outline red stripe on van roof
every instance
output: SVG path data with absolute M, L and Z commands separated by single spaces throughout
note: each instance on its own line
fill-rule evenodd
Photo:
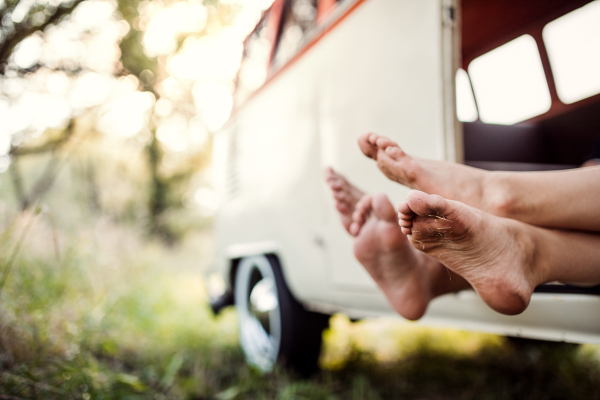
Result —
M 358 0 L 347 10 L 330 25 L 327 27 L 316 36 L 296 54 L 285 64 L 273 74 L 269 76 L 263 85 L 252 93 L 244 102 L 242 106 L 246 103 L 251 100 L 268 85 L 294 64 L 326 35 L 330 32 L 361 5 L 367 0 Z M 242 107 L 233 110 L 231 119 L 239 110 Z

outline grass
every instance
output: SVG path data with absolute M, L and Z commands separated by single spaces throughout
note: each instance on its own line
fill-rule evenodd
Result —
M 210 233 L 200 234 L 174 249 L 144 238 L 139 232 L 101 220 L 86 229 L 81 228 L 56 257 L 50 224 L 38 216 L 1 296 L 1 398 L 78 399 L 257 399 L 515 399 L 600 399 L 600 351 L 595 347 L 544 346 L 511 343 L 498 336 L 443 329 L 431 329 L 387 319 L 381 319 L 352 323 L 340 314 L 331 319 L 331 327 L 324 335 L 325 343 L 321 361 L 322 371 L 309 380 L 302 380 L 280 370 L 264 376 L 246 366 L 237 342 L 235 310 L 226 310 L 219 318 L 211 315 L 202 281 L 203 261 L 209 258 Z
M 202 278 L 211 262 L 212 250 L 210 229 L 201 230 L 173 248 L 145 236 L 140 229 L 103 214 L 90 214 L 83 205 L 66 201 L 63 194 L 74 192 L 58 181 L 56 195 L 49 197 L 43 212 L 36 215 L 0 296 L 0 399 L 358 399 L 600 399 L 600 349 L 595 346 L 561 346 L 511 342 L 502 337 L 447 329 L 431 329 L 386 318 L 353 323 L 340 314 L 332 317 L 330 330 L 325 331 L 320 373 L 305 381 L 279 369 L 265 376 L 246 366 L 238 343 L 235 311 L 230 308 L 217 317 L 211 315 Z M 3 267 L 31 215 L 16 216 L 10 203 L 0 200 L 0 223 L 4 232 L 0 246 L 0 259 Z
M 221 382 L 234 378 L 219 369 L 243 365 L 240 351 L 237 345 L 235 317 L 231 311 L 216 319 L 210 314 L 201 278 L 202 265 L 182 262 L 182 258 L 191 257 L 196 245 L 175 250 L 145 239 L 138 233 L 102 220 L 90 229 L 80 229 L 76 238 L 55 257 L 53 246 L 46 246 L 52 230 L 40 218 L 28 237 L 23 250 L 13 268 L 1 297 L 1 338 L 2 386 L 4 391 L 14 396 L 26 398 L 154 398 L 185 398 L 190 394 L 202 396 L 215 394 Z

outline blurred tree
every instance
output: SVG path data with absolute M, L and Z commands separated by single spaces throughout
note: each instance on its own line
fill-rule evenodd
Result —
M 150 175 L 150 192 L 148 204 L 150 231 L 161 236 L 170 241 L 173 239 L 170 231 L 160 218 L 167 207 L 166 196 L 168 189 L 168 179 L 160 174 L 160 165 L 163 159 L 163 151 L 156 137 L 156 126 L 149 126 L 151 137 L 146 149 Z M 159 71 L 157 58 L 148 56 L 144 51 L 143 42 L 144 32 L 140 29 L 131 29 L 120 43 L 121 55 L 121 61 L 124 69 L 123 73 L 131 73 L 138 78 L 143 89 L 153 94 L 155 98 L 159 97 L 154 88 Z M 131 0 L 118 2 L 118 10 L 129 25 L 134 27 L 138 25 L 140 0 Z
M 22 210 L 28 209 L 52 184 L 58 161 L 54 153 L 72 137 L 74 121 L 71 121 L 67 128 L 56 134 L 34 147 L 26 147 L 12 144 L 9 153 L 11 157 L 10 173 L 14 186 L 16 195 Z M 0 76 L 5 75 L 10 58 L 17 46 L 25 39 L 37 32 L 42 31 L 49 26 L 57 24 L 66 16 L 72 13 L 75 8 L 85 0 L 73 0 L 55 5 L 51 3 L 33 2 L 25 0 L 0 0 Z M 48 153 L 54 154 L 44 173 L 35 183 L 30 193 L 25 191 L 19 167 L 19 157 L 25 155 Z M 20 74 L 24 74 L 40 68 L 43 64 L 37 63 L 24 69 L 18 67 L 13 69 Z
M 244 2 L 208 0 L 151 1 L 147 0 L 121 0 L 116 3 L 104 2 L 110 5 L 118 34 L 112 37 L 118 53 L 113 64 L 100 68 L 95 65 L 99 60 L 70 55 L 58 44 L 53 49 L 48 40 L 52 34 L 66 26 L 63 36 L 72 36 L 69 40 L 82 42 L 75 45 L 88 46 L 85 40 L 108 31 L 103 27 L 87 28 L 80 26 L 74 35 L 72 20 L 83 6 L 103 2 L 98 0 L 43 1 L 37 0 L 0 0 L 0 116 L 3 98 L 23 105 L 24 99 L 12 99 L 1 86 L 12 79 L 11 87 L 21 87 L 21 95 L 26 92 L 21 81 L 38 81 L 59 72 L 71 79 L 71 93 L 65 93 L 71 110 L 68 122 L 59 127 L 23 127 L 10 133 L 12 140 L 7 154 L 10 158 L 9 171 L 20 206 L 24 210 L 32 207 L 52 184 L 60 162 L 59 155 L 78 134 L 77 121 L 87 109 L 96 114 L 96 119 L 103 119 L 107 106 L 100 103 L 74 99 L 72 95 L 80 77 L 87 78 L 107 74 L 126 85 L 133 85 L 133 90 L 145 95 L 139 99 L 153 99 L 145 112 L 145 127 L 139 131 L 123 134 L 124 140 L 143 142 L 147 167 L 147 218 L 149 231 L 171 241 L 177 236 L 169 223 L 168 214 L 184 205 L 184 195 L 189 193 L 190 179 L 209 162 L 209 151 L 198 136 L 207 137 L 209 129 L 203 118 L 212 114 L 199 105 L 197 83 L 211 83 L 206 87 L 228 91 L 229 82 L 234 77 L 218 78 L 197 75 L 174 79 L 168 65 L 174 57 L 199 43 L 210 49 L 203 39 L 217 35 L 233 24 Z M 154 38 L 171 37 L 173 45 L 159 50 L 148 49 L 148 31 L 153 20 L 165 15 L 164 10 L 177 11 L 179 16 L 194 15 L 179 26 L 171 20 L 164 33 L 155 29 Z M 39 56 L 32 63 L 16 61 L 16 55 L 31 37 L 52 48 L 46 53 L 64 53 L 61 60 Z M 43 171 L 32 185 L 25 185 L 20 166 L 22 156 L 51 156 Z M 90 181 L 89 190 L 90 208 L 101 210 L 98 185 Z M 90 159 L 80 163 L 82 170 L 81 177 L 92 180 L 97 180 L 93 163 Z M 229 56 L 235 72 L 236 54 L 241 55 L 241 34 L 237 33 L 233 46 L 233 58 Z M 191 62 L 200 63 L 198 69 L 205 70 L 212 61 L 195 54 Z M 169 131 L 179 140 L 175 150 L 169 143 Z M 104 88 L 101 80 L 93 89 L 102 92 Z M 190 139 L 189 132 L 196 129 L 196 139 Z M 84 128 L 99 133 L 93 125 Z M 107 130 L 120 130 L 114 124 Z M 3 144 L 0 136 L 0 152 Z
M 51 186 L 55 179 L 60 165 L 60 161 L 56 154 L 57 152 L 73 135 L 76 120 L 72 119 L 66 129 L 60 131 L 56 137 L 50 137 L 41 144 L 34 146 L 18 146 L 12 145 L 9 154 L 12 159 L 9 170 L 13 183 L 16 196 L 22 210 L 26 210 L 35 204 Z M 29 193 L 24 189 L 23 178 L 20 170 L 19 157 L 27 155 L 43 154 L 44 153 L 51 153 L 51 158 L 45 168 L 43 173 L 37 179 Z
M 165 221 L 163 215 L 167 209 L 181 206 L 181 193 L 177 196 L 172 196 L 176 184 L 187 183 L 197 169 L 190 165 L 181 166 L 176 172 L 167 173 L 161 167 L 164 161 L 165 151 L 156 135 L 156 124 L 151 120 L 148 127 L 151 135 L 146 148 L 148 167 L 150 175 L 150 193 L 148 201 L 149 225 L 150 232 L 158 235 L 171 243 L 174 239 L 174 234 Z M 120 44 L 121 54 L 121 60 L 123 67 L 122 73 L 135 75 L 140 81 L 141 89 L 152 93 L 158 101 L 160 94 L 155 90 L 158 78 L 166 79 L 163 60 L 163 69 L 159 68 L 160 64 L 157 56 L 149 56 L 144 48 L 143 42 L 145 31 L 140 28 L 140 5 L 148 2 L 143 0 L 119 1 L 118 10 L 130 26 L 134 27 L 123 39 Z M 197 157 L 192 155 L 192 159 Z
M 47 27 L 59 23 L 64 16 L 71 14 L 76 7 L 85 0 L 73 0 L 64 2 L 57 5 L 53 4 L 55 2 L 33 2 L 25 0 L 2 0 L 0 3 L 0 74 L 4 75 L 9 58 L 18 44 L 35 32 L 42 31 Z
M 158 101 L 161 97 L 161 92 L 156 87 L 170 77 L 166 69 L 168 57 L 179 51 L 187 38 L 197 38 L 207 35 L 210 29 L 232 23 L 240 8 L 239 6 L 223 4 L 216 0 L 209 0 L 202 2 L 209 7 L 206 23 L 200 29 L 180 32 L 175 35 L 176 47 L 167 54 L 149 55 L 149 51 L 144 46 L 144 39 L 149 17 L 147 9 L 150 3 L 146 0 L 119 1 L 118 10 L 132 28 L 120 43 L 123 72 L 133 74 L 139 79 L 142 89 L 153 94 Z M 174 233 L 169 227 L 164 217 L 165 212 L 169 209 L 182 207 L 183 194 L 187 191 L 190 178 L 202 167 L 208 163 L 208 152 L 203 148 L 177 156 L 175 165 L 165 168 L 166 155 L 165 148 L 157 136 L 157 121 L 156 114 L 149 122 L 150 139 L 146 147 L 150 176 L 151 187 L 148 205 L 150 231 L 169 241 L 174 240 Z M 191 88 L 188 87 L 180 108 L 189 120 L 196 115 L 196 109 L 188 106 L 194 102 L 191 96 Z M 171 165 L 174 158 L 170 157 Z

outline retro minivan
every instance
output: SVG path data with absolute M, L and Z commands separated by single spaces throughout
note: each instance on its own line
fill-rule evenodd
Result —
M 239 317 L 241 344 L 249 363 L 269 372 L 278 360 L 302 372 L 316 367 L 323 331 L 332 313 L 343 313 L 352 319 L 394 314 L 381 292 L 352 254 L 352 240 L 340 223 L 329 188 L 323 180 L 323 170 L 330 165 L 367 193 L 386 192 L 394 203 L 404 199 L 409 189 L 388 180 L 358 149 L 357 137 L 369 130 L 392 138 L 411 155 L 465 164 L 490 170 L 549 170 L 579 167 L 593 148 L 600 133 L 600 0 L 275 0 L 246 41 L 234 95 L 235 109 L 229 121 L 213 138 L 214 185 L 221 203 L 215 218 L 217 270 L 225 283 L 222 295 L 212 302 L 215 311 L 234 303 Z M 505 316 L 490 310 L 472 290 L 435 298 L 420 323 L 451 326 L 505 335 L 555 341 L 600 343 L 600 290 L 551 283 L 538 287 L 527 310 L 518 316 Z

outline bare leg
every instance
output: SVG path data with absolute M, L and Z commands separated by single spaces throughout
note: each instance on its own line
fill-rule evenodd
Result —
M 350 230 L 354 237 L 354 254 L 379 286 L 394 309 L 405 318 L 415 320 L 421 318 L 425 312 L 430 301 L 437 296 L 470 288 L 470 284 L 458 275 L 448 270 L 437 260 L 413 248 L 399 227 L 396 213 L 388 198 L 383 193 L 375 196 L 366 195 L 357 204 Z
M 554 228 L 586 230 L 600 232 L 600 213 L 597 206 L 600 198 L 600 167 L 594 167 L 561 171 L 539 172 L 489 172 L 459 164 L 414 158 L 404 153 L 400 147 L 389 139 L 375 134 L 369 134 L 359 137 L 359 146 L 366 155 L 376 160 L 379 168 L 388 178 L 413 189 L 420 190 L 430 194 L 437 194 L 445 198 L 459 201 L 497 216 L 515 219 L 534 225 Z
M 410 192 L 406 201 L 401 203 L 398 208 L 401 228 L 415 248 L 438 259 L 447 267 L 467 280 L 489 306 L 498 312 L 511 315 L 520 313 L 526 309 L 536 285 L 552 281 L 588 285 L 600 284 L 600 235 L 538 228 L 515 220 L 497 217 L 459 202 L 415 190 Z
M 344 176 L 341 175 L 336 172 L 329 166 L 325 171 L 325 178 L 333 193 L 336 204 L 336 208 L 339 212 L 341 221 L 345 229 L 349 232 L 350 225 L 352 221 L 352 215 L 355 209 L 357 202 L 363 197 L 365 193 L 347 181 Z

